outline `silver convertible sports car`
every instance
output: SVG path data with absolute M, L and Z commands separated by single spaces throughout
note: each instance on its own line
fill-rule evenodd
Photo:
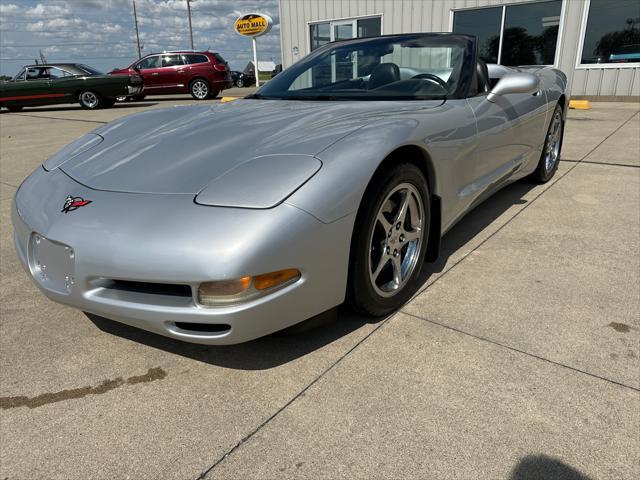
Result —
M 404 34 L 351 40 L 324 45 L 271 80 L 254 95 L 232 102 L 145 111 L 100 127 L 57 152 L 27 178 L 16 193 L 13 217 L 16 250 L 27 272 L 47 297 L 60 303 L 173 338 L 207 344 L 228 344 L 246 341 L 292 325 L 347 302 L 359 312 L 378 317 L 399 308 L 417 290 L 422 265 L 437 258 L 442 235 L 477 204 L 509 183 L 527 176 L 544 183 L 554 175 L 558 165 L 568 101 L 567 76 L 552 68 L 508 68 L 479 61 L 476 37 L 455 34 Z

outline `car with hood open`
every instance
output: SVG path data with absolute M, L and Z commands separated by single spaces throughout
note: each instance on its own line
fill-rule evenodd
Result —
M 63 304 L 176 339 L 207 344 L 228 344 L 246 341 L 283 329 L 347 302 L 353 309 L 366 315 L 383 316 L 401 307 L 419 289 L 422 264 L 438 259 L 442 236 L 471 209 L 509 183 L 527 177 L 543 183 L 552 178 L 558 167 L 568 103 L 567 76 L 550 67 L 514 68 L 486 64 L 478 58 L 477 37 L 457 34 L 401 34 L 328 43 L 275 77 L 251 96 L 230 102 L 146 111 L 99 127 L 50 157 L 24 181 L 16 194 L 12 213 L 16 251 L 27 273 L 46 296 Z

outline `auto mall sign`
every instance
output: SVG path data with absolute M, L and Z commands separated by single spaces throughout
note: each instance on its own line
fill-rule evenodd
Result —
M 254 71 L 256 82 L 256 87 L 260 87 L 259 78 L 259 74 L 257 56 L 257 44 L 256 37 L 266 34 L 271 29 L 273 22 L 269 15 L 258 13 L 250 13 L 241 16 L 236 21 L 234 25 L 235 31 L 240 35 L 252 37 L 254 66 Z
M 269 32 L 272 26 L 273 22 L 270 16 L 264 14 L 254 13 L 246 14 L 237 19 L 234 25 L 234 29 L 241 35 L 254 37 L 263 35 Z

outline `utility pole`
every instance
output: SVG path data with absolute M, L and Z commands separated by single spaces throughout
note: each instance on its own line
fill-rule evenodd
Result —
M 139 35 L 138 24 L 136 8 L 135 0 L 133 0 L 133 4 L 134 20 L 136 34 L 137 44 L 138 57 L 140 60 L 141 56 L 141 51 Z
M 190 42 L 191 50 L 194 50 L 193 36 L 192 27 L 192 22 L 190 4 L 190 0 L 186 0 L 188 13 L 189 28 L 190 38 Z

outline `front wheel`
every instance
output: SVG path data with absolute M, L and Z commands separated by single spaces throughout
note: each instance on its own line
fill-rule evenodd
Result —
M 562 145 L 564 126 L 563 115 L 563 111 L 561 107 L 557 105 L 554 112 L 547 134 L 540 160 L 536 169 L 532 175 L 532 178 L 539 183 L 546 183 L 553 177 L 558 167 L 560 159 L 560 153 Z
M 146 95 L 142 94 L 137 94 L 139 95 L 133 95 L 131 98 L 132 101 L 136 101 L 135 102 L 144 100 L 144 99 Z
M 82 108 L 85 109 L 92 110 L 100 108 L 102 105 L 102 101 L 100 95 L 93 91 L 87 90 L 81 92 L 78 98 L 78 100 Z
M 385 315 L 398 308 L 408 301 L 419 286 L 419 276 L 426 252 L 430 221 L 430 206 L 428 185 L 420 169 L 413 164 L 402 163 L 374 178 L 363 198 L 356 220 L 352 245 L 348 287 L 348 303 L 358 312 L 374 316 Z
M 190 85 L 190 92 L 192 96 L 195 100 L 203 100 L 207 99 L 210 93 L 209 87 L 208 83 L 204 80 L 200 79 L 195 79 Z
M 240 88 L 244 87 L 244 82 L 242 78 L 238 78 L 236 81 L 236 87 Z

